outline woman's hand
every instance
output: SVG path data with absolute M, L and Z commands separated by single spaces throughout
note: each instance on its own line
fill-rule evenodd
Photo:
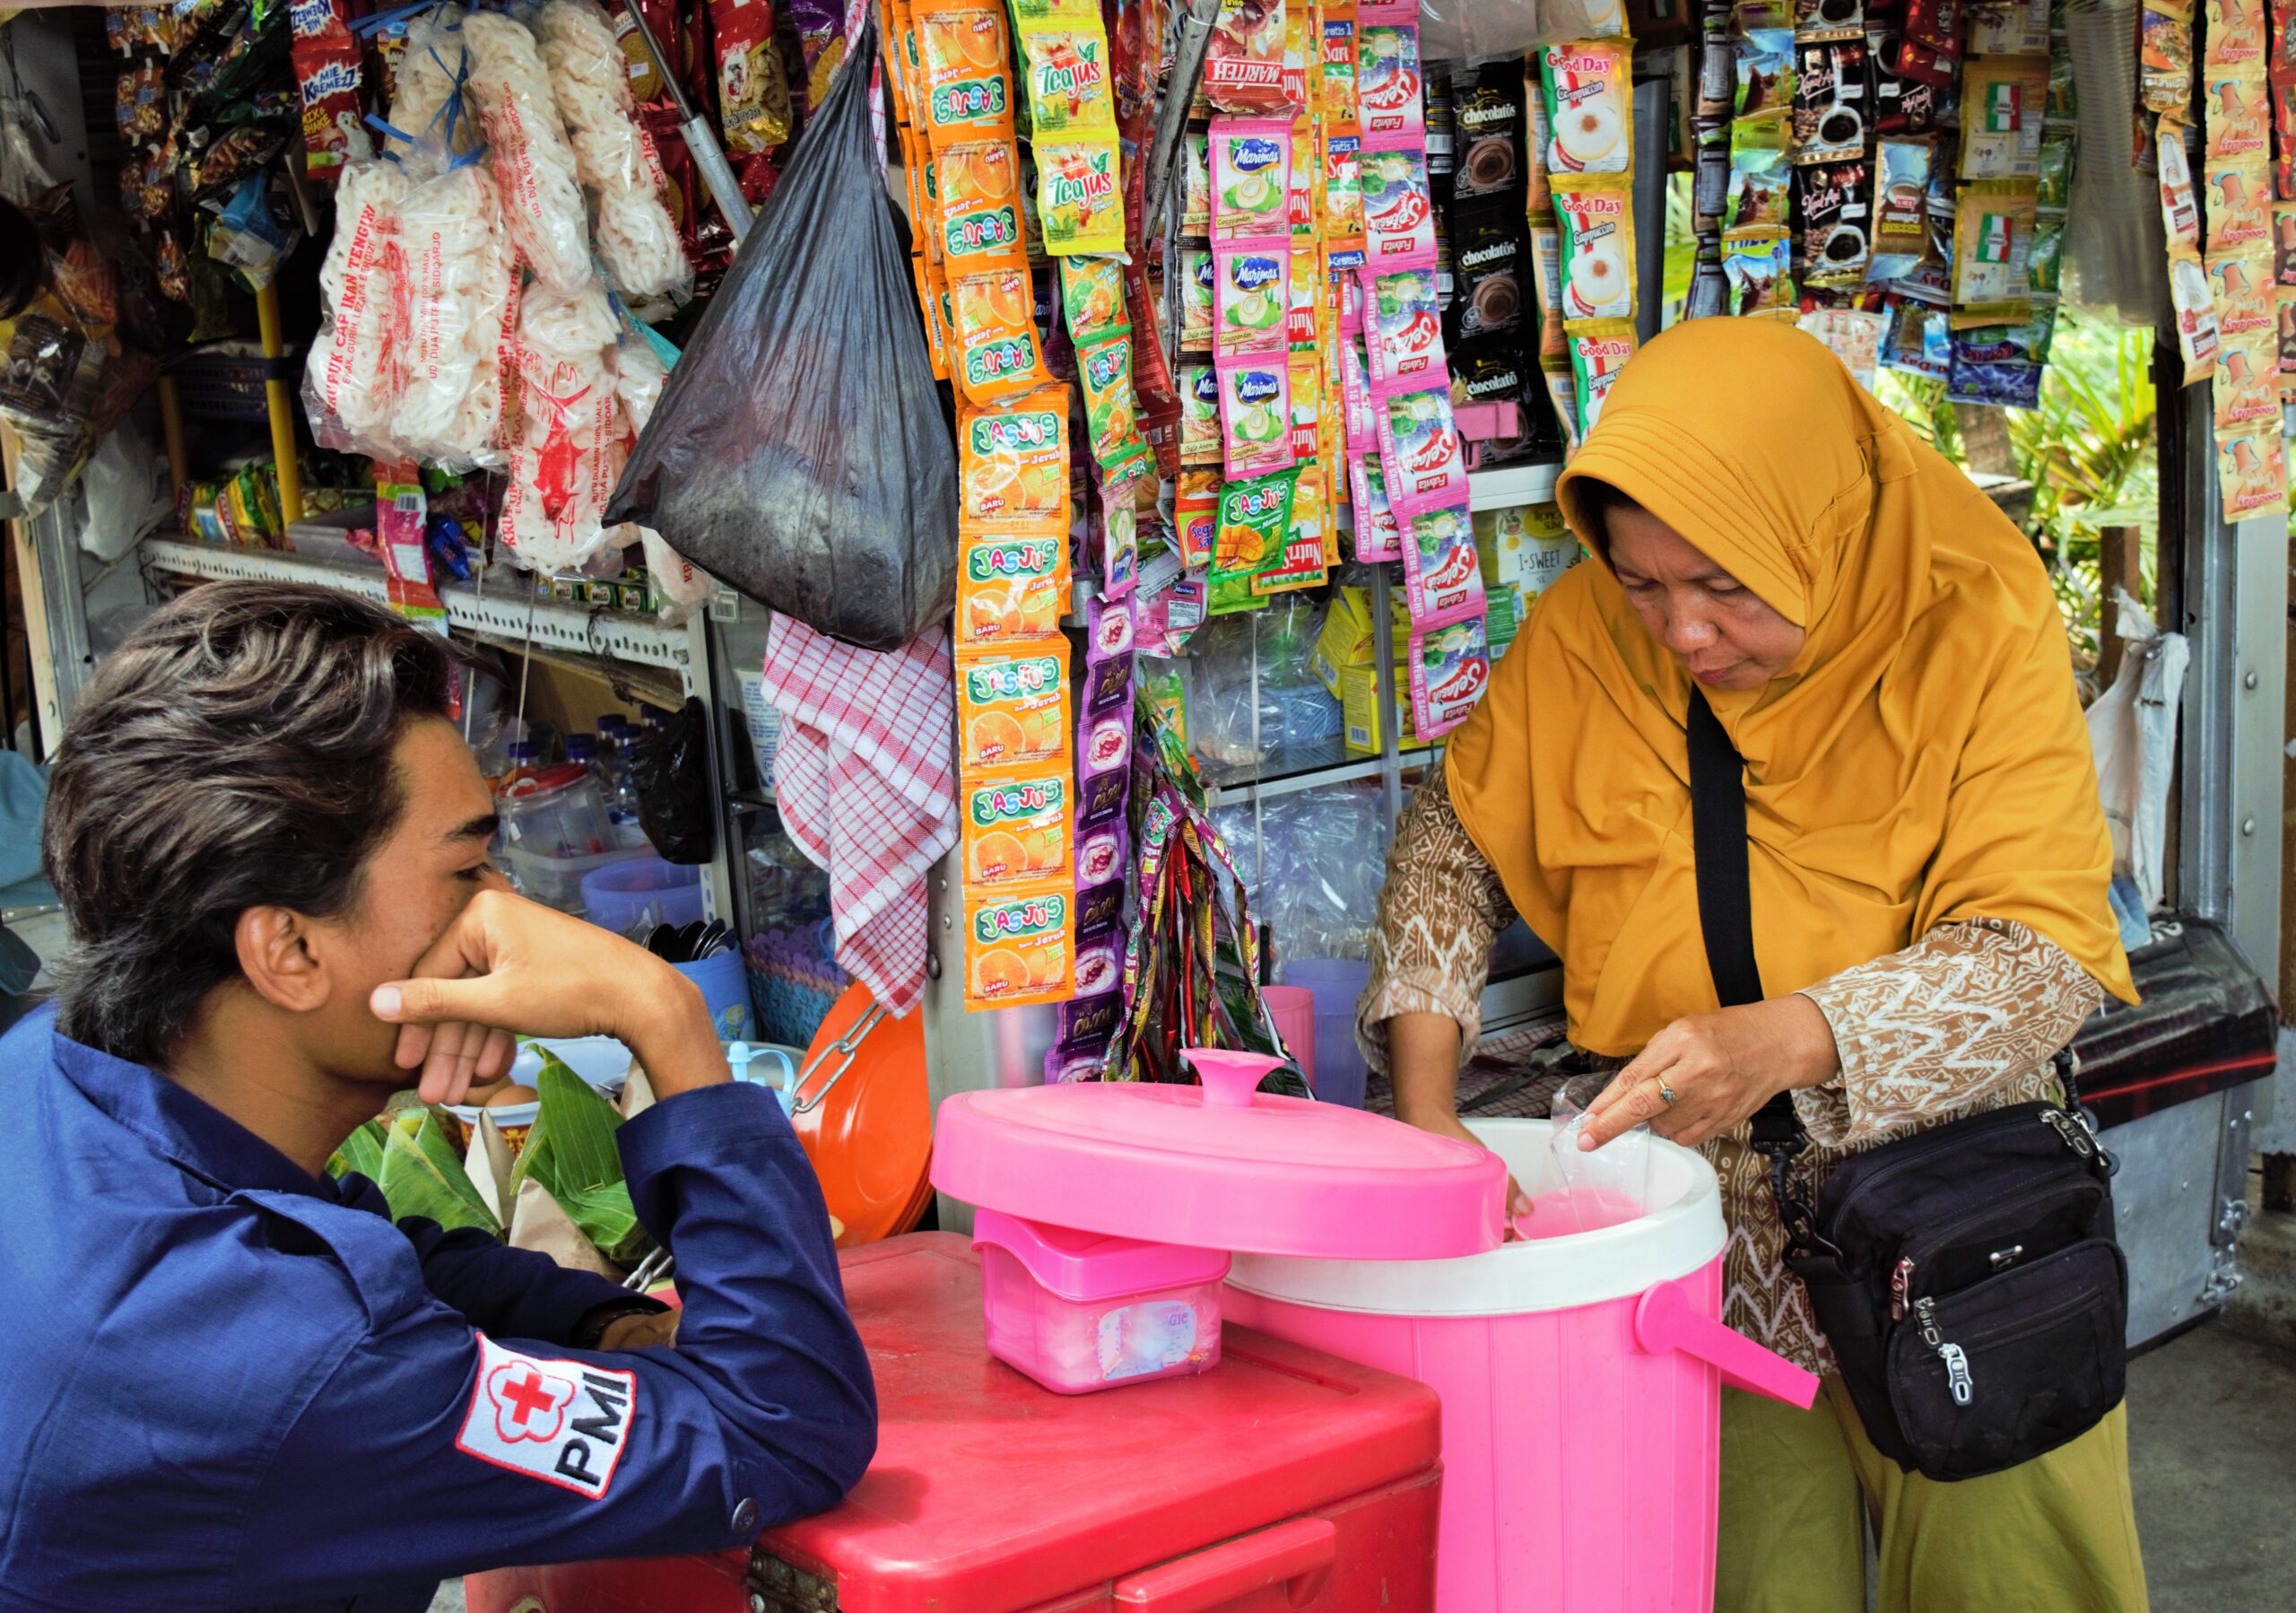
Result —
M 1839 1058 L 1829 1023 L 1814 1003 L 1797 993 L 1680 1019 L 1662 1029 L 1592 1103 L 1579 1147 L 1596 1148 L 1646 1120 L 1658 1136 L 1693 1147 L 1745 1121 L 1778 1092 L 1822 1085 L 1839 1072 Z
M 1390 1074 L 1396 1098 L 1396 1117 L 1419 1129 L 1483 1147 L 1483 1144 L 1461 1121 L 1456 1110 L 1456 1086 L 1461 1039 L 1458 1023 L 1440 1014 L 1419 1012 L 1395 1016 L 1387 1021 Z M 1513 1238 L 1512 1221 L 1530 1209 L 1529 1200 L 1509 1175 L 1507 1199 L 1508 1237 Z
M 729 1078 L 719 1042 L 698 987 L 659 957 L 610 932 L 504 891 L 480 892 L 415 963 L 411 979 L 375 988 L 369 1006 L 378 1018 L 401 1027 L 394 1059 L 401 1069 L 421 1069 L 418 1089 L 425 1103 L 459 1103 L 475 1078 L 489 1078 L 508 1069 L 514 1033 L 558 1037 L 608 1034 L 630 1045 L 661 1099 L 692 1086 Z

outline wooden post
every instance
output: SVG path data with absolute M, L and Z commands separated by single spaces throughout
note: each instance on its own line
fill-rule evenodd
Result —
M 2132 526 L 2113 526 L 2100 528 L 2098 682 L 2100 689 L 2110 687 L 2122 664 L 2125 644 L 2116 632 L 2115 589 L 2126 589 L 2133 598 L 2143 599 L 2139 528 Z

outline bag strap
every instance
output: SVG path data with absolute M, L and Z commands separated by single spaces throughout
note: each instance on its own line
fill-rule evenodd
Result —
M 1699 687 L 1692 685 L 1686 727 L 1690 767 L 1695 882 L 1701 933 L 1718 999 L 1725 1007 L 1764 1000 L 1752 922 L 1744 761 Z M 1770 1160 L 1774 1202 L 1791 1241 L 1807 1247 L 1814 1229 L 1810 1208 L 1790 1191 L 1789 1164 L 1808 1144 L 1788 1093 L 1774 1094 L 1751 1119 L 1752 1147 Z

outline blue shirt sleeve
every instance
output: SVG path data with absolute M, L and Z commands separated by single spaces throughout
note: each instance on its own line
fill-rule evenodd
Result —
M 618 1133 L 629 1182 L 640 1219 L 675 1255 L 683 1310 L 676 1348 L 601 1353 L 474 1332 L 456 1309 L 430 1294 L 379 1291 L 367 1251 L 334 1245 L 370 1320 L 295 1417 L 250 1505 L 234 1590 L 246 1606 L 356 1593 L 507 1565 L 722 1550 L 747 1545 L 761 1528 L 833 1506 L 859 1478 L 874 1452 L 877 1408 L 865 1351 L 846 1312 L 831 1233 L 816 1181 L 778 1103 L 765 1088 L 729 1083 L 681 1094 L 644 1112 Z
M 596 1273 L 566 1269 L 539 1251 L 510 1249 L 478 1228 L 445 1229 L 426 1217 L 408 1216 L 396 1222 L 422 1262 L 424 1284 L 431 1294 L 462 1314 L 472 1327 L 498 1338 L 518 1338 L 561 1344 L 572 1341 L 582 1318 L 602 1303 L 643 1304 L 641 1298 Z M 378 1187 L 362 1176 L 347 1176 L 336 1185 L 342 1203 L 390 1218 L 388 1206 Z

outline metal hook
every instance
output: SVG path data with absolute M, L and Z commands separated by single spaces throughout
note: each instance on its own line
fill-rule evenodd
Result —
M 819 1108 L 855 1060 L 859 1044 L 886 1013 L 883 1004 L 873 1002 L 869 1009 L 800 1070 L 792 1087 L 792 1113 L 808 1115 Z M 832 1052 L 843 1055 L 840 1061 L 819 1092 L 807 1098 L 804 1093 L 806 1083 Z

